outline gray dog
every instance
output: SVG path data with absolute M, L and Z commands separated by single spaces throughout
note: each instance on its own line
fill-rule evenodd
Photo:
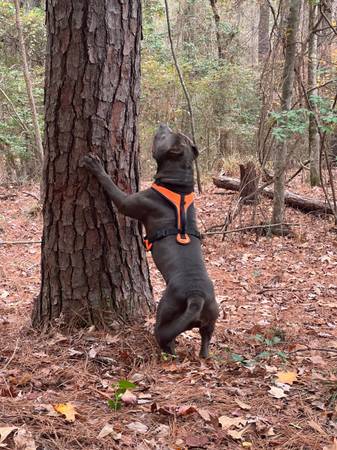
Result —
M 174 133 L 165 124 L 160 126 L 154 137 L 153 156 L 157 163 L 155 182 L 150 189 L 130 195 L 123 194 L 110 179 L 98 157 L 92 154 L 84 157 L 82 163 L 91 174 L 95 176 L 106 192 L 111 201 L 115 204 L 119 212 L 142 222 L 148 235 L 143 239 L 147 249 L 152 252 L 152 256 L 167 285 L 165 292 L 158 306 L 155 329 L 155 336 L 163 352 L 175 355 L 175 338 L 181 333 L 195 327 L 199 328 L 201 341 L 200 357 L 208 358 L 209 345 L 218 315 L 218 308 L 214 294 L 213 285 L 207 274 L 201 251 L 200 234 L 197 229 L 194 203 L 194 187 L 193 164 L 198 155 L 198 151 L 189 138 L 180 133 Z

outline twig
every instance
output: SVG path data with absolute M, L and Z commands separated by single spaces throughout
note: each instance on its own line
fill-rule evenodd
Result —
M 23 130 L 29 134 L 30 134 L 30 130 L 29 129 L 23 121 L 20 116 L 16 109 L 14 104 L 10 98 L 2 88 L 0 86 L 0 92 L 7 101 L 8 103 L 11 107 L 14 113 L 14 116 L 20 124 Z
M 41 244 L 42 242 L 41 240 L 37 240 L 35 241 L 0 241 L 0 246 L 3 245 L 17 245 L 34 244 Z
M 6 370 L 9 365 L 14 358 L 16 353 L 18 349 L 19 338 L 17 338 L 15 347 L 13 352 L 11 356 L 2 369 L 2 370 Z
M 301 226 L 301 224 L 286 223 L 270 224 L 266 224 L 256 225 L 240 228 L 235 229 L 226 231 L 207 231 L 201 234 L 204 235 L 214 235 L 221 234 L 221 235 L 234 233 L 249 230 L 265 228 L 277 227 L 281 225 L 288 226 Z
M 175 52 L 172 36 L 169 9 L 167 0 L 165 0 L 165 5 L 166 15 L 168 34 L 172 55 L 177 73 L 185 96 L 187 103 L 190 116 L 191 131 L 193 143 L 197 147 L 196 141 L 195 130 L 195 123 L 191 100 L 190 96 L 185 83 Z M 199 193 L 202 193 L 202 188 L 201 184 L 200 173 L 197 161 L 195 158 L 195 163 L 198 189 Z
M 330 21 L 326 14 L 325 13 L 322 8 L 322 5 L 319 5 L 320 12 L 321 14 L 324 18 L 329 27 L 333 32 L 337 37 L 337 31 L 335 27 Z
M 337 349 L 329 349 L 323 348 L 310 347 L 303 349 L 299 349 L 291 351 L 289 354 L 291 354 L 308 351 L 316 351 L 327 352 L 336 353 L 337 355 Z
M 40 199 L 36 194 L 24 191 L 22 191 L 22 193 L 28 196 L 30 196 L 34 198 L 35 199 L 40 202 Z

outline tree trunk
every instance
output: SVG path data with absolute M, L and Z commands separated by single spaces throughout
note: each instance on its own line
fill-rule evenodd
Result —
M 268 55 L 270 49 L 269 32 L 269 28 L 270 8 L 268 3 L 266 0 L 262 0 L 260 4 L 259 20 L 258 31 L 258 59 L 259 63 L 263 63 Z
M 317 58 L 317 34 L 313 31 L 317 20 L 318 5 L 309 2 L 309 28 L 308 57 L 308 88 L 309 106 L 314 115 L 309 115 L 309 122 L 308 137 L 309 145 L 310 167 L 310 183 L 312 187 L 320 185 L 320 181 L 319 160 L 320 156 L 319 137 L 316 121 L 317 111 L 316 102 L 311 100 L 311 96 L 318 96 L 317 83 L 317 67 L 318 63 Z
M 14 0 L 15 6 L 15 10 L 16 24 L 18 33 L 20 49 L 22 60 L 22 64 L 25 81 L 26 84 L 27 94 L 31 111 L 32 121 L 34 129 L 35 144 L 36 144 L 35 152 L 35 156 L 41 165 L 42 164 L 43 158 L 43 148 L 41 135 L 38 120 L 38 116 L 36 108 L 31 79 L 28 62 L 27 55 L 24 38 L 22 25 L 20 15 L 20 5 L 19 0 Z
M 259 181 L 254 163 L 250 161 L 246 164 L 240 164 L 240 196 L 243 200 L 244 203 L 255 203 L 257 199 L 256 191 L 257 191 Z
M 285 204 L 290 207 L 300 210 L 307 213 L 320 214 L 326 214 L 333 215 L 335 214 L 332 208 L 325 203 L 318 200 L 303 196 L 289 191 L 285 191 Z M 213 179 L 214 185 L 220 188 L 236 191 L 241 191 L 241 182 L 234 178 L 225 176 L 221 176 Z M 266 197 L 272 199 L 274 198 L 274 193 L 272 188 L 265 187 L 260 194 Z
M 148 268 L 138 223 L 118 214 L 103 193 L 96 180 L 78 167 L 82 157 L 90 151 L 96 153 L 104 162 L 106 170 L 121 189 L 128 193 L 137 191 L 139 186 L 138 157 L 139 147 L 137 122 L 139 111 L 141 14 L 141 0 L 116 0 L 110 3 L 93 0 L 82 2 L 71 0 L 47 0 L 47 29 L 48 33 L 45 90 L 45 160 L 43 177 L 45 184 L 43 215 L 44 219 L 41 270 L 41 292 L 35 302 L 32 317 L 34 326 L 46 325 L 53 319 L 60 317 L 68 324 L 81 325 L 95 324 L 99 326 L 108 325 L 115 319 L 131 320 L 139 317 L 153 307 Z
M 301 0 L 291 0 L 289 13 L 285 30 L 285 57 L 282 81 L 282 88 L 281 107 L 282 111 L 289 111 L 291 106 L 294 78 L 294 72 L 296 52 L 296 41 L 299 24 L 299 20 L 301 4 Z M 285 139 L 278 147 L 275 155 L 274 164 L 274 193 L 272 219 L 272 223 L 278 224 L 282 224 L 284 217 L 284 195 L 285 173 L 287 157 L 287 143 Z M 278 234 L 283 231 L 274 229 Z
M 217 6 L 217 0 L 209 0 L 212 10 L 215 25 L 216 29 L 216 34 L 217 44 L 218 56 L 219 60 L 221 60 L 225 58 L 225 54 L 223 33 L 221 29 L 220 18 L 220 17 Z

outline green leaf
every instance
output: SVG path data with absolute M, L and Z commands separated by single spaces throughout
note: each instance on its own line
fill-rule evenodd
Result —
M 118 381 L 117 386 L 122 390 L 133 389 L 137 387 L 137 385 L 127 380 L 123 379 Z

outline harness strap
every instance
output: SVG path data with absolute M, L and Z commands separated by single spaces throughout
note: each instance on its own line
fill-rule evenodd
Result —
M 179 244 L 186 245 L 190 243 L 190 235 L 194 236 L 200 239 L 200 234 L 197 230 L 188 228 L 187 225 L 187 212 L 189 207 L 193 204 L 194 198 L 194 192 L 187 194 L 180 194 L 172 191 L 162 186 L 153 183 L 151 187 L 153 189 L 166 199 L 175 209 L 177 226 L 174 228 L 160 230 L 149 237 L 145 236 L 144 243 L 146 250 L 151 250 L 153 242 L 164 238 L 171 235 L 176 235 L 176 239 Z

